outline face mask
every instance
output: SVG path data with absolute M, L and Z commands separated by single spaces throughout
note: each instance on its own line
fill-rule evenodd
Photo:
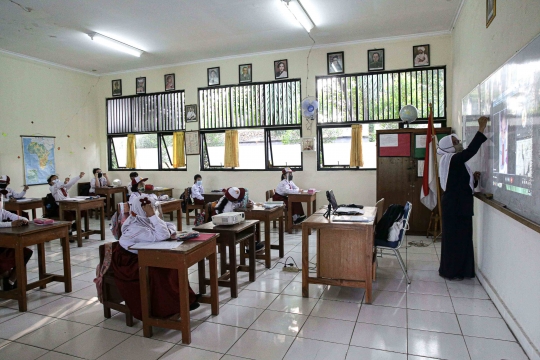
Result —
M 197 183 L 198 186 L 201 186 L 202 184 L 202 180 L 198 180 Z
M 463 146 L 464 145 L 460 143 L 455 145 L 454 144 L 454 148 L 457 154 L 458 153 L 459 153 L 463 151 L 464 150 Z
M 52 181 L 54 183 L 52 184 L 57 184 L 59 181 L 59 179 L 56 179 Z
M 288 178 L 289 181 L 292 181 L 293 179 L 293 175 L 289 175 Z
M 5 189 L 7 186 L 7 184 L 0 184 L 0 189 Z
M 98 173 L 98 178 L 100 178 L 104 175 L 102 173 Z
M 143 187 L 139 187 L 138 190 L 138 192 L 144 192 L 145 190 L 145 188 Z

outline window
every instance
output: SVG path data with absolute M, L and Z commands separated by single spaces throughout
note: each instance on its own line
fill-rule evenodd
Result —
M 185 170 L 187 168 L 175 169 L 171 166 L 173 157 L 172 146 L 173 131 L 185 130 L 184 107 L 184 90 L 171 92 L 107 99 L 107 125 L 109 149 L 109 170 L 126 170 L 127 154 L 127 134 L 135 134 L 136 144 L 136 162 L 138 170 Z
M 302 170 L 302 155 L 300 143 L 301 137 L 301 105 L 300 80 L 287 80 L 243 85 L 225 86 L 199 89 L 201 142 L 202 146 L 201 170 L 270 170 L 277 169 L 287 166 Z M 229 129 L 237 129 L 239 133 L 239 167 L 233 169 L 223 168 L 225 145 L 225 131 Z

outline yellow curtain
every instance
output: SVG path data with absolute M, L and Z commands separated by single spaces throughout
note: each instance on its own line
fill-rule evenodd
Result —
M 239 167 L 239 141 L 238 130 L 227 130 L 225 133 L 225 146 L 224 163 L 224 167 Z
M 185 132 L 173 132 L 173 168 L 178 168 L 186 166 L 185 157 Z
M 136 144 L 135 135 L 133 134 L 128 134 L 127 137 L 127 155 L 126 168 L 136 168 Z
M 352 125 L 351 145 L 350 158 L 350 167 L 362 167 L 364 166 L 362 146 L 362 125 Z

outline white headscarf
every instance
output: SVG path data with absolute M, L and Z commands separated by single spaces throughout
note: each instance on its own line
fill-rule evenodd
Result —
M 437 154 L 442 156 L 440 160 L 439 167 L 439 173 L 441 186 L 444 191 L 446 191 L 446 188 L 448 177 L 451 160 L 456 151 L 453 145 L 452 137 L 459 139 L 455 134 L 451 134 L 442 138 L 439 142 L 439 145 L 437 149 Z M 474 194 L 474 178 L 471 169 L 465 162 L 465 166 L 470 176 L 469 184 L 471 188 Z

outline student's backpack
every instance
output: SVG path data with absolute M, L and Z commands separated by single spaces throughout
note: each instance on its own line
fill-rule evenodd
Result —
M 56 202 L 56 201 L 51 193 L 50 193 L 46 195 L 45 202 L 45 213 L 42 217 L 50 218 L 59 217 L 59 207 Z
M 375 230 L 375 238 L 377 239 L 391 241 L 396 241 L 397 239 L 392 240 L 388 237 L 392 229 L 392 234 L 395 234 L 396 230 L 397 229 L 393 229 L 395 223 L 398 222 L 398 226 L 403 222 L 399 221 L 402 217 L 404 209 L 404 206 L 397 204 L 391 204 L 388 208 L 383 215 L 377 224 Z M 398 236 L 400 228 L 399 228 L 397 232 Z
M 206 212 L 202 211 L 196 215 L 195 220 L 195 226 L 201 225 L 205 223 L 205 213 Z

